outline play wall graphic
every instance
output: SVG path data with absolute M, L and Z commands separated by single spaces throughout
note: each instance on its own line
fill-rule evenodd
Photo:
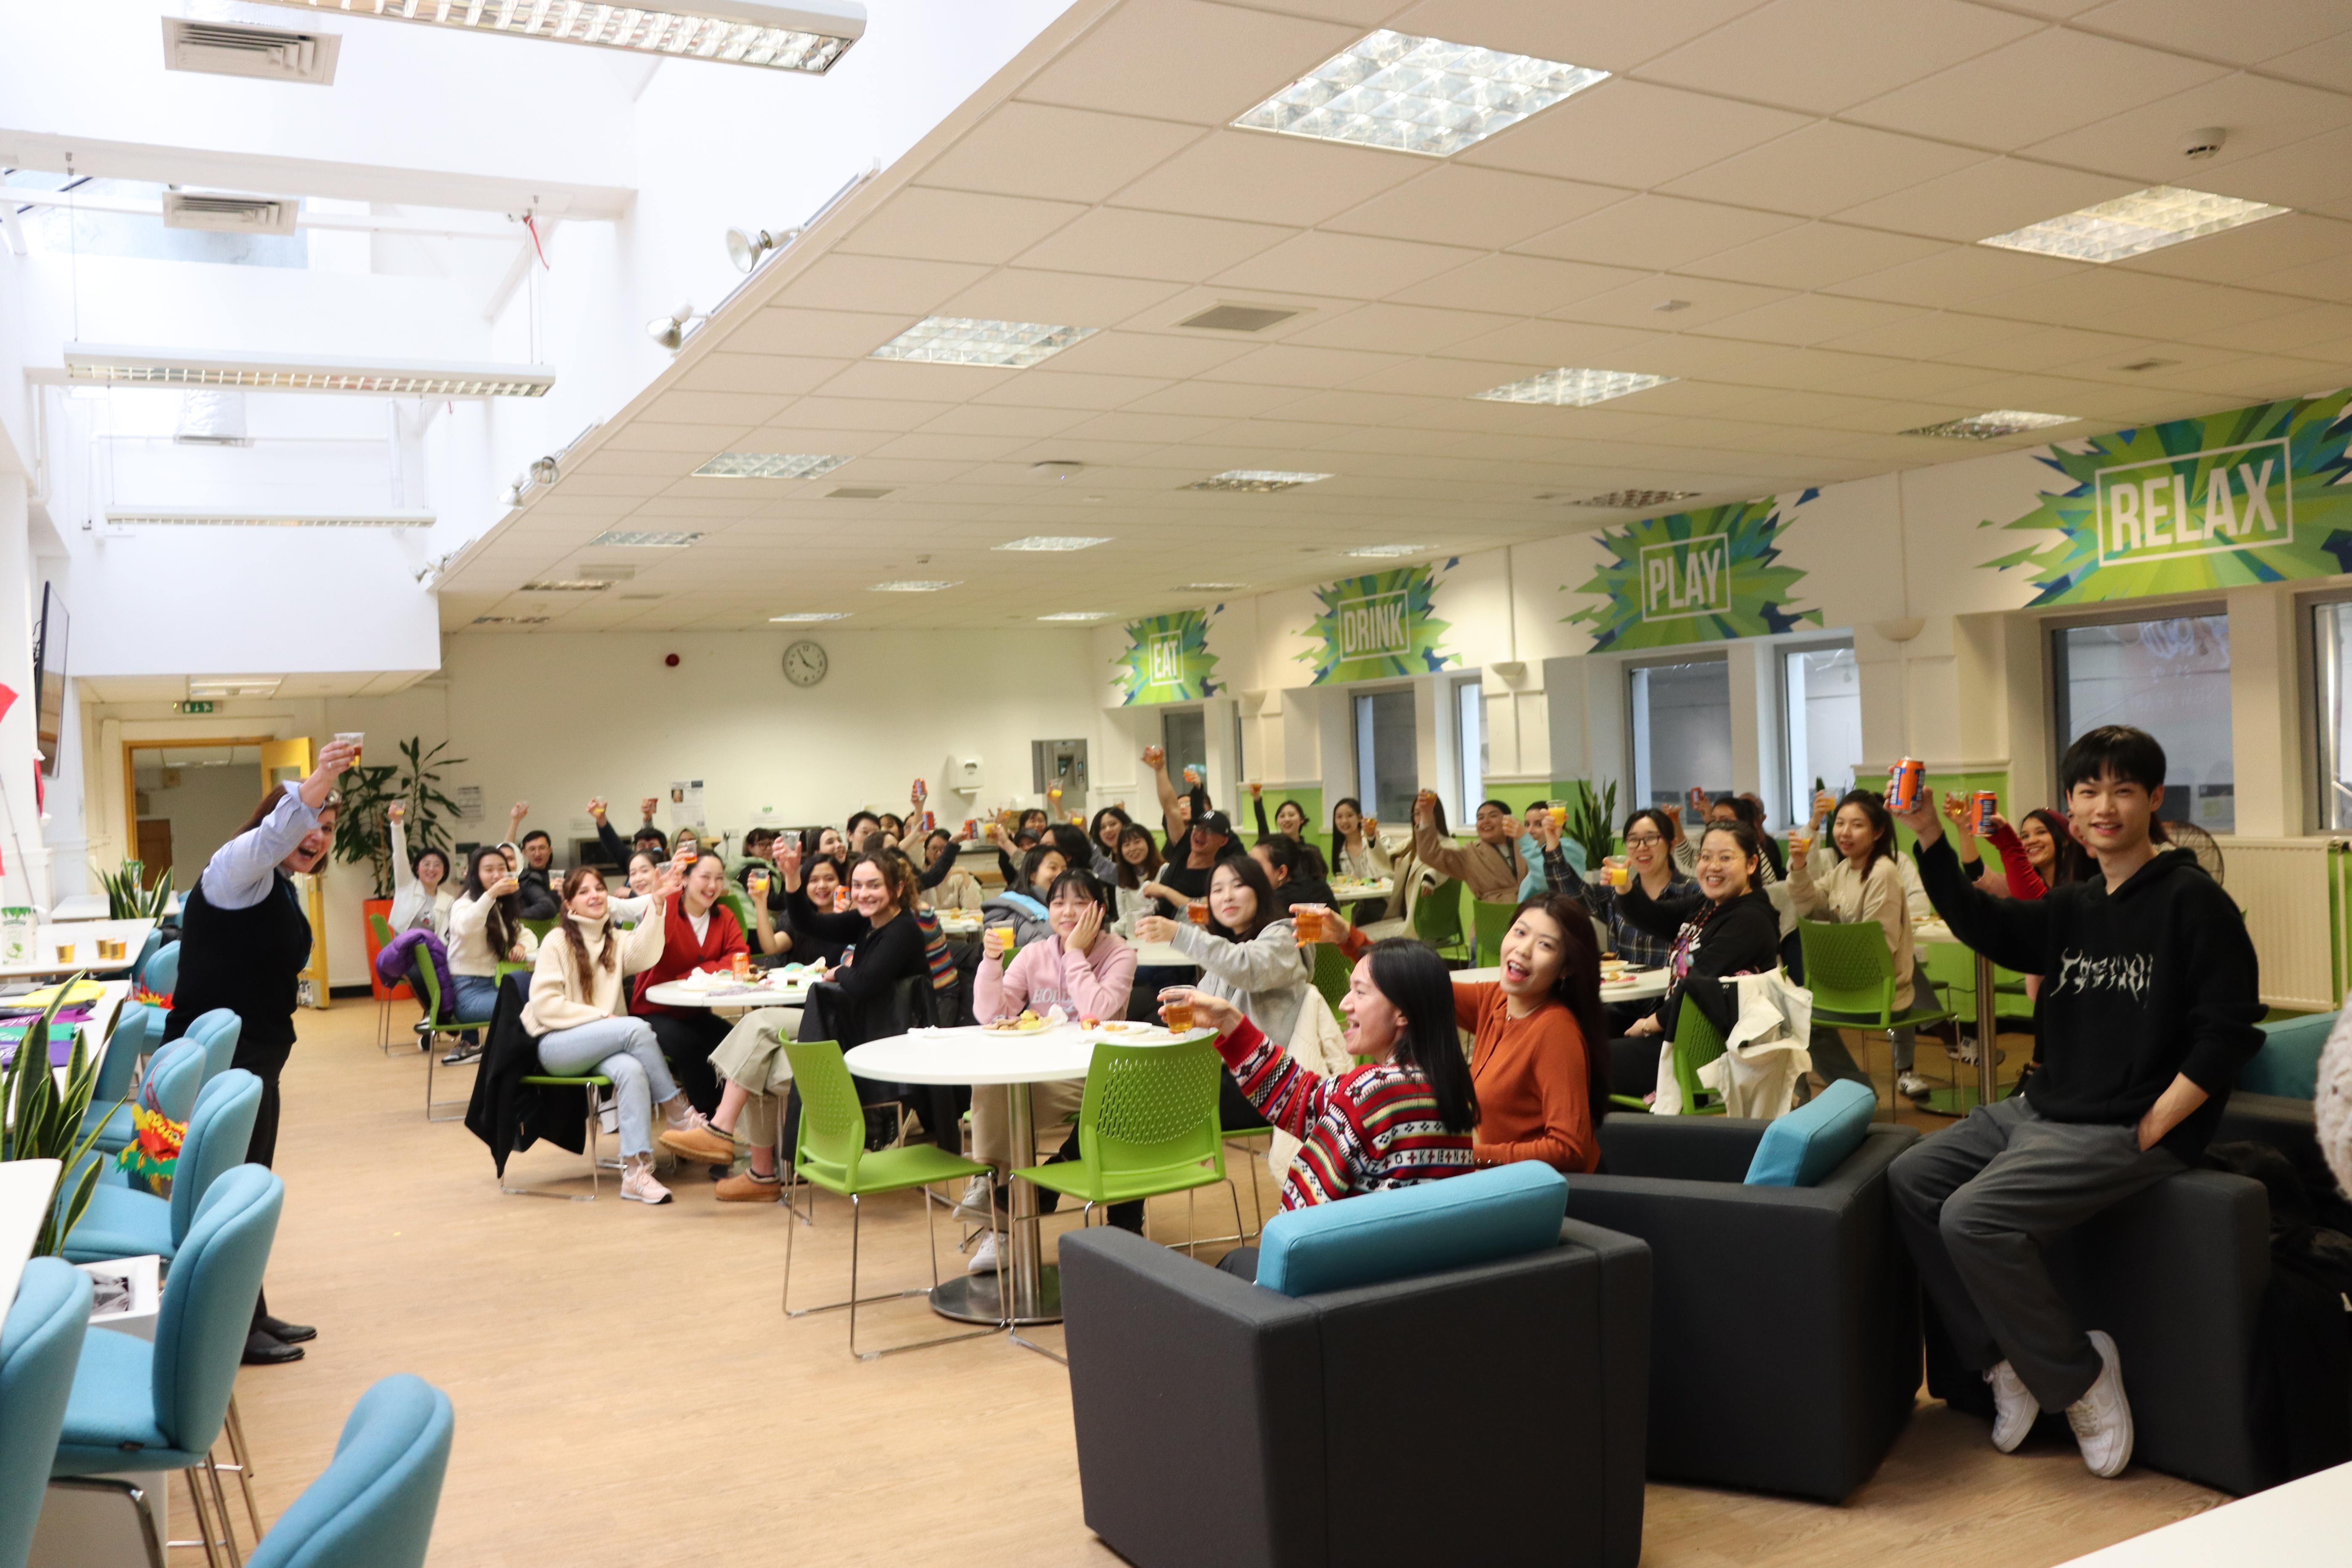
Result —
M 1439 567 L 1412 566 L 1341 580 L 1315 590 L 1320 611 L 1302 634 L 1308 646 L 1294 657 L 1312 668 L 1311 684 L 1318 686 L 1433 673 L 1461 661 L 1443 646 L 1449 623 L 1436 617 L 1433 602 L 1444 573 L 1458 563 L 1454 557 Z
M 1605 554 L 1592 578 L 1572 591 L 1596 596 L 1598 601 L 1562 618 L 1589 628 L 1594 652 L 1639 649 L 1779 634 L 1803 625 L 1822 625 L 1822 612 L 1794 603 L 1804 572 L 1781 561 L 1780 543 L 1802 509 L 1820 493 L 1809 489 L 1787 502 L 1772 498 L 1641 520 L 1596 536 Z
M 1182 611 L 1129 623 L 1124 627 L 1129 645 L 1114 662 L 1114 681 L 1123 706 L 1164 704 L 1203 700 L 1222 689 L 1213 677 L 1217 659 L 1208 647 L 1207 637 L 1211 620 L 1223 606 Z

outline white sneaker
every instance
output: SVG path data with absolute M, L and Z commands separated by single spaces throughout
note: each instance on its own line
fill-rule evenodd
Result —
M 1991 1431 L 1992 1444 L 2002 1454 L 2013 1453 L 2029 1434 L 2039 1414 L 2038 1403 L 2021 1382 L 2010 1362 L 2005 1360 L 1981 1375 L 1992 1390 L 1995 1410 Z
M 1922 1100 L 1930 1094 L 1936 1086 L 1928 1079 L 1915 1071 L 1900 1074 L 1895 1084 L 1899 1092 L 1915 1100 Z
M 1964 1037 L 1956 1049 L 1951 1052 L 1952 1059 L 1962 1065 L 1975 1067 L 1979 1059 L 1977 1040 L 1972 1037 Z M 1994 1064 L 1997 1068 L 2006 1062 L 2006 1052 L 1996 1047 L 1993 1058 Z
M 621 1184 L 620 1194 L 623 1199 L 657 1205 L 673 1202 L 673 1194 L 655 1176 L 650 1160 L 638 1156 L 626 1163 Z
M 967 1263 L 967 1273 L 994 1272 L 997 1267 L 998 1234 L 992 1229 L 985 1231 Z
M 952 1211 L 953 1217 L 986 1223 L 992 1216 L 990 1177 L 976 1176 L 970 1179 L 964 1193 Z
M 677 1132 L 686 1132 L 709 1128 L 710 1124 L 708 1117 L 686 1102 L 681 1095 L 676 1103 L 682 1108 L 674 1115 L 666 1114 L 666 1130 Z
M 2128 1467 L 2135 1440 L 2132 1416 L 2122 1383 L 2118 1351 L 2111 1337 L 2103 1331 L 2090 1331 L 2089 1338 L 2101 1357 L 2104 1368 L 2090 1390 L 2066 1410 L 2068 1423 L 2077 1438 L 2087 1468 L 2105 1479 L 2117 1477 Z

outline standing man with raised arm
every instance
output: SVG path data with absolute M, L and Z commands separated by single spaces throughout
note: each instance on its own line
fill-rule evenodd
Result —
M 516 868 L 520 898 L 524 918 L 537 920 L 561 919 L 564 906 L 552 882 L 552 840 L 543 829 L 520 835 L 520 825 L 529 811 L 529 801 L 519 801 L 510 808 L 508 843 L 517 846 L 521 858 Z
M 1913 1145 L 1889 1170 L 1897 1223 L 1959 1357 L 1993 1388 L 1995 1447 L 2013 1452 L 2041 1411 L 2063 1411 L 2094 1474 L 2119 1476 L 2132 1456 L 2133 1426 L 2116 1345 L 2105 1332 L 2081 1324 L 2048 1274 L 2043 1244 L 2199 1160 L 2241 1068 L 2261 1045 L 2256 956 L 2239 910 L 2187 850 L 2165 850 L 2151 834 L 2164 798 L 2165 752 L 2152 736 L 2126 726 L 2089 731 L 2069 747 L 2059 767 L 2074 832 L 2097 862 L 2099 873 L 2032 901 L 1991 897 L 1970 883 L 1941 830 L 1931 795 L 1898 818 L 1916 835 L 1918 869 L 1936 909 L 1960 941 L 2008 969 L 2045 977 L 2037 1009 L 2043 1064 L 2017 1095 L 1974 1110 L 1960 1124 Z

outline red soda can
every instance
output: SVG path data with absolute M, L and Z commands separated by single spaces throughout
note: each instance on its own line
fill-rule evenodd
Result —
M 1885 805 L 1891 812 L 1906 813 L 1916 809 L 1924 779 L 1924 763 L 1918 760 L 1906 757 L 1898 761 L 1890 770 Z
M 1992 819 L 1999 810 L 1996 792 L 1980 790 L 1973 793 L 1972 803 L 1974 831 L 1978 837 L 1988 837 L 1992 829 Z

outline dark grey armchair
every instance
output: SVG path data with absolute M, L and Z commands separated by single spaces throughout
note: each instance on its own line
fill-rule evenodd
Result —
M 1874 1125 L 1858 1149 L 1816 1187 L 1748 1186 L 1742 1183 L 1766 1122 L 1710 1117 L 1617 1114 L 1605 1117 L 1600 1134 L 1606 1174 L 1569 1178 L 1569 1216 L 1647 1240 L 1652 1250 L 1654 1299 L 1648 1460 L 1650 1476 L 1842 1501 L 1873 1474 L 1907 1420 L 1919 1384 L 1920 1361 L 1916 1279 L 1892 1221 L 1885 1170 L 1919 1135 L 1910 1129 Z
M 1475 1541 L 1481 1556 L 1590 1568 L 1632 1568 L 1640 1559 L 1650 1302 L 1649 1249 L 1632 1238 L 1569 1220 L 1556 1247 L 1489 1264 L 1297 1299 L 1246 1282 L 1113 1227 L 1066 1234 L 1059 1252 L 1070 1381 L 1087 1524 L 1138 1568 L 1353 1568 L 1453 1562 Z M 1426 1448 L 1430 1465 L 1399 1467 L 1399 1455 Z M 1440 1432 L 1460 1438 L 1450 1459 Z

